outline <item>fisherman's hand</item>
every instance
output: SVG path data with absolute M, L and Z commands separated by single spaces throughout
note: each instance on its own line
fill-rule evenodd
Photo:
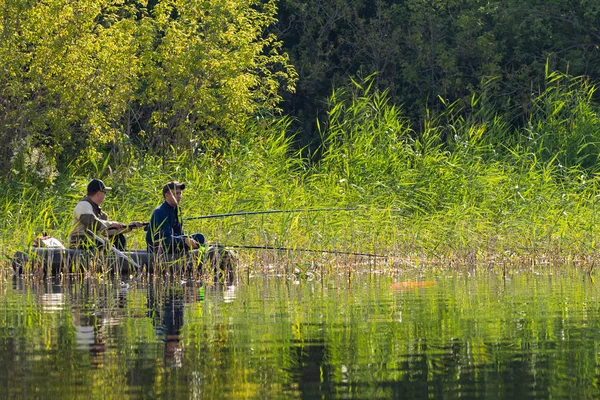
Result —
M 123 224 L 119 222 L 112 222 L 109 227 L 108 229 L 123 229 L 127 227 Z
M 140 228 L 144 226 L 144 223 L 139 221 L 133 221 L 128 224 L 128 227 L 131 229 L 135 229 Z
M 189 238 L 186 239 L 186 243 L 191 249 L 195 249 L 199 248 L 199 243 L 193 239 Z

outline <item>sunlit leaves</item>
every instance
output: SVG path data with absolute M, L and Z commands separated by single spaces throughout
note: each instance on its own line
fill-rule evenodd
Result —
M 263 34 L 264 29 L 274 21 L 274 2 L 261 3 L 256 1 L 234 0 L 213 1 L 176 1 L 161 4 L 154 11 L 155 18 L 160 28 L 164 33 L 156 50 L 155 66 L 149 75 L 149 89 L 154 94 L 149 98 L 164 105 L 155 110 L 153 118 L 160 126 L 174 130 L 178 140 L 188 140 L 203 135 L 200 130 L 216 128 L 228 132 L 240 131 L 248 116 L 260 111 L 274 112 L 280 99 L 280 80 L 286 89 L 292 90 L 295 75 L 285 55 L 280 55 L 277 51 L 279 45 L 273 36 Z
M 5 40 L 0 42 L 0 101 L 6 112 L 0 116 L 0 138 L 5 146 L 5 161 L 0 170 L 6 170 L 12 157 L 32 145 L 42 147 L 51 159 L 62 155 L 68 159 L 85 151 L 85 147 L 112 143 L 113 147 L 135 134 L 144 147 L 154 150 L 162 146 L 186 149 L 194 142 L 211 137 L 209 132 L 230 134 L 240 130 L 248 118 L 256 114 L 276 112 L 282 89 L 293 90 L 296 75 L 285 54 L 278 53 L 279 45 L 275 37 L 263 32 L 274 21 L 275 3 L 243 0 L 201 1 L 159 1 L 149 9 L 147 4 L 118 0 L 53 0 L 38 2 L 13 0 L 0 2 L 4 18 L 0 24 L 0 32 Z M 28 167 L 13 160 L 18 170 Z M 148 137 L 159 137 L 146 143 Z

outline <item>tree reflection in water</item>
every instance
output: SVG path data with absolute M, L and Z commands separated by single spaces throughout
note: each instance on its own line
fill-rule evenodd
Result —
M 237 288 L 208 283 L 154 278 L 122 282 L 99 277 L 51 281 L 28 278 L 16 278 L 13 284 L 0 282 L 0 397 L 11 398 L 120 398 L 447 398 L 597 398 L 598 360 L 596 327 L 600 326 L 600 288 L 583 273 L 562 271 L 549 275 L 518 275 L 505 280 L 501 275 L 411 276 L 356 275 L 350 283 L 343 275 L 318 282 L 292 282 L 278 277 L 252 277 Z

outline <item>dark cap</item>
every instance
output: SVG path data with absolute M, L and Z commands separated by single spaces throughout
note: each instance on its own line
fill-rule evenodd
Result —
M 103 181 L 98 179 L 94 179 L 88 184 L 87 188 L 87 192 L 90 193 L 95 193 L 99 191 L 103 191 L 103 192 L 107 191 L 112 190 L 112 188 L 105 185 Z
M 175 181 L 171 181 L 164 185 L 163 189 L 162 190 L 163 195 L 168 192 L 170 191 L 174 191 L 177 189 L 184 190 L 185 188 L 185 184 Z

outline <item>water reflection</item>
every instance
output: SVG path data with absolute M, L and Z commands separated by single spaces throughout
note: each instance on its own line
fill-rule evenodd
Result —
M 73 341 L 75 350 L 88 352 L 91 367 L 103 368 L 107 351 L 113 353 L 119 349 L 118 343 L 133 320 L 149 321 L 154 333 L 144 338 L 145 343 L 137 343 L 145 347 L 161 346 L 166 368 L 179 368 L 183 367 L 183 352 L 182 331 L 184 324 L 186 306 L 201 307 L 205 297 L 205 286 L 200 282 L 188 281 L 166 282 L 160 280 L 140 281 L 108 281 L 90 278 L 66 279 L 55 277 L 44 280 L 31 280 L 26 277 L 14 276 L 12 282 L 12 289 L 15 297 L 20 298 L 13 304 L 16 312 L 23 313 L 23 305 L 33 299 L 29 306 L 25 305 L 26 309 L 46 315 L 49 320 L 59 320 L 61 325 L 57 327 L 61 334 L 66 333 L 60 340 Z M 213 302 L 231 303 L 236 299 L 235 285 L 212 285 L 207 289 Z M 6 297 L 5 289 L 1 294 Z
M 600 328 L 600 289 L 586 278 L 574 273 L 543 276 L 483 276 L 393 276 L 355 275 L 351 281 L 343 277 L 291 283 L 286 279 L 255 276 L 237 287 L 156 278 L 145 281 L 107 281 L 95 279 L 37 281 L 18 278 L 10 285 L 0 286 L 0 378 L 1 398 L 49 397 L 64 398 L 386 398 L 596 398 L 600 367 L 598 332 Z
M 75 338 L 77 344 L 77 348 L 81 350 L 88 350 L 90 355 L 90 360 L 91 364 L 97 367 L 101 367 L 103 364 L 103 356 L 106 350 L 106 335 L 105 335 L 103 322 L 97 313 L 94 313 L 86 315 L 75 312 L 73 316 L 73 323 L 76 329 Z
M 154 284 L 150 284 L 148 288 L 148 303 L 149 315 L 152 319 L 155 326 L 157 337 L 159 341 L 164 343 L 164 354 L 166 359 L 169 359 L 169 366 L 176 367 L 182 367 L 182 362 L 183 348 L 180 342 L 181 329 L 184 323 L 184 312 L 186 300 L 182 288 L 171 288 L 164 293 L 160 291 L 156 294 L 156 289 Z M 198 297 L 191 300 L 201 302 L 204 298 L 204 288 L 202 287 L 198 292 Z
M 54 312 L 62 310 L 64 308 L 65 302 L 64 295 L 61 293 L 46 293 L 41 295 L 40 300 L 41 307 L 42 311 L 47 312 Z

